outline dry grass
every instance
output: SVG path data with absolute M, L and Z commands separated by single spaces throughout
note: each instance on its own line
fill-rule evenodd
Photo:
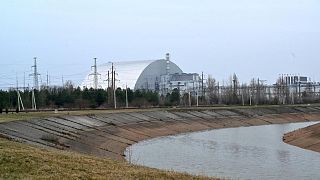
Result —
M 313 104 L 309 105 L 303 104 L 299 104 L 301 105 L 270 105 L 248 106 L 223 106 L 199 107 L 192 107 L 170 108 L 161 108 L 139 109 L 132 109 L 102 110 L 93 110 L 71 111 L 59 111 L 58 113 L 54 113 L 54 111 L 38 112 L 30 112 L 26 113 L 24 112 L 18 113 L 0 114 L 0 123 L 5 122 L 17 120 L 28 120 L 38 118 L 52 117 L 68 115 L 81 115 L 100 114 L 111 113 L 132 112 L 150 111 L 165 110 L 169 110 L 177 111 L 192 110 L 199 109 L 197 110 L 218 109 L 233 109 L 246 108 L 244 109 L 257 108 L 257 107 L 261 108 L 266 107 L 264 108 L 273 107 L 275 108 L 280 107 L 297 107 L 302 106 L 300 107 L 311 106 L 320 106 L 320 104 Z
M 136 166 L 131 165 L 125 162 L 121 162 L 84 155 L 76 153 L 56 150 L 39 148 L 15 142 L 0 138 L 0 179 L 208 179 L 210 178 L 192 176 L 185 174 L 157 170 L 144 167 Z
M 11 113 L 11 112 L 7 114 L 3 113 L 4 114 L 0 114 L 0 123 L 3 122 L 13 121 L 18 120 L 28 120 L 38 118 L 53 117 L 69 115 L 79 116 L 84 115 L 98 114 L 113 113 L 130 112 L 149 111 L 154 111 L 158 109 L 119 109 L 117 110 L 92 110 L 72 111 L 58 111 L 58 113 L 53 112 L 55 111 L 35 112 L 29 112 Z
M 125 162 L 122 162 L 85 155 L 73 152 L 62 151 L 54 149 L 41 148 L 32 146 L 25 144 L 10 141 L 6 139 L 0 138 L 0 179 L 210 179 L 205 177 L 198 177 L 180 173 L 170 172 L 153 169 L 145 167 L 131 165 Z M 51 117 L 69 115 L 82 115 L 106 113 L 141 111 L 150 111 L 156 109 L 145 109 L 143 110 L 135 109 L 127 110 L 96 110 L 74 111 L 59 111 L 58 113 L 50 112 L 37 112 L 0 114 L 0 123 L 17 120 L 26 120 L 38 118 Z

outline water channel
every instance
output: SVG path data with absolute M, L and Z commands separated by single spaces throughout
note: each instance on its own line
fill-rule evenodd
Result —
M 283 143 L 282 138 L 285 133 L 317 123 L 315 122 L 308 122 L 306 123 L 296 123 L 272 125 L 245 127 L 222 129 L 171 136 L 152 139 L 138 143 L 128 148 L 125 153 L 129 162 L 136 164 L 166 170 L 173 170 L 179 172 L 186 172 L 190 174 L 233 179 L 316 179 L 320 179 L 320 153 L 315 152 L 303 149 Z

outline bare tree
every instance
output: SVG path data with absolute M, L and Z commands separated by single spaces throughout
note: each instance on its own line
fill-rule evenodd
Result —
M 217 86 L 216 80 L 210 75 L 208 76 L 207 85 L 207 89 L 208 103 L 211 104 L 217 104 L 218 102 L 218 90 L 219 90 Z

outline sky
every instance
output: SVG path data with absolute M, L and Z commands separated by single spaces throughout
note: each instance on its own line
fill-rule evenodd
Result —
M 320 62 L 320 0 L 184 0 L 47 0 L 0 0 L 0 88 L 16 86 L 16 76 L 21 85 L 25 75 L 27 84 L 32 84 L 32 79 L 29 75 L 33 64 L 33 57 L 38 57 L 38 66 L 41 76 L 40 81 L 44 83 L 48 72 L 51 84 L 61 85 L 63 75 L 64 81 L 71 80 L 78 84 L 90 70 L 95 56 L 99 64 L 115 61 L 146 60 L 164 58 L 167 52 L 171 54 L 171 60 L 179 66 L 185 72 L 210 74 L 219 81 L 227 81 L 233 73 L 237 74 L 241 82 L 249 82 L 252 77 L 267 80 L 268 85 L 274 83 L 279 74 L 298 74 L 308 76 L 320 82 L 319 66 Z

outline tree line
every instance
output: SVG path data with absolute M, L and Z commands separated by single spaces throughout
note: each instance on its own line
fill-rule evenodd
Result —
M 243 105 L 261 105 L 268 104 L 272 105 L 289 104 L 320 103 L 320 85 L 315 83 L 310 83 L 300 84 L 302 83 L 290 84 L 285 81 L 283 77 L 281 77 L 277 80 L 275 84 L 271 85 L 267 85 L 263 80 L 257 79 L 252 79 L 249 84 L 240 84 L 239 80 L 236 74 L 234 74 L 225 85 L 221 86 L 215 79 L 209 76 L 207 81 L 206 98 L 202 103 L 207 105 L 218 104 L 223 104 L 230 105 L 228 104 Z
M 196 96 L 195 93 L 182 93 L 176 88 L 170 93 L 162 95 L 157 92 L 145 90 L 140 90 L 124 89 L 118 88 L 114 91 L 110 88 L 106 90 L 104 89 L 85 89 L 75 88 L 71 82 L 67 82 L 64 87 L 41 87 L 40 90 L 29 90 L 19 91 L 21 99 L 26 109 L 31 109 L 32 105 L 32 94 L 33 92 L 38 109 L 49 109 L 64 108 L 77 109 L 100 108 L 113 108 L 116 101 L 117 107 L 122 108 L 129 104 L 129 107 L 164 107 L 171 106 L 210 105 L 250 105 L 273 104 L 288 104 L 311 103 L 320 103 L 320 98 L 319 85 L 312 84 L 298 85 L 290 86 L 280 78 L 274 85 L 267 85 L 262 81 L 258 79 L 252 79 L 249 84 L 240 84 L 238 77 L 234 74 L 225 85 L 221 85 L 213 78 L 209 76 L 207 80 L 205 88 L 200 96 Z M 18 108 L 18 92 L 15 88 L 7 91 L 0 90 L 0 112 Z M 114 101 L 114 94 L 116 98 Z
M 19 91 L 20 96 L 24 106 L 27 109 L 31 109 L 32 105 L 32 93 L 34 93 L 37 109 L 49 109 L 64 108 L 77 109 L 100 108 L 114 108 L 114 93 L 116 96 L 116 101 L 117 107 L 121 108 L 126 107 L 127 101 L 130 107 L 153 107 L 166 106 L 179 105 L 180 94 L 176 90 L 170 93 L 165 96 L 161 96 L 156 92 L 141 90 L 134 91 L 130 89 L 125 89 L 117 88 L 113 94 L 112 89 L 105 90 L 103 89 L 85 89 L 69 87 L 56 87 L 42 88 L 39 90 L 29 90 Z M 7 91 L 0 90 L 0 107 L 1 113 L 5 111 L 18 109 L 18 91 L 15 89 L 11 89 Z

